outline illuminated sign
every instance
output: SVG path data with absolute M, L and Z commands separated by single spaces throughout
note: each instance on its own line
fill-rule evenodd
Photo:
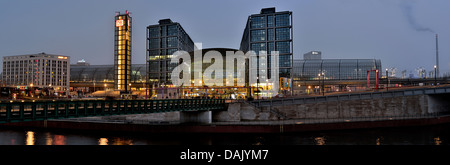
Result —
M 67 59 L 67 57 L 62 56 L 58 56 L 58 59 Z
M 124 20 L 116 20 L 116 27 L 120 27 L 124 26 Z

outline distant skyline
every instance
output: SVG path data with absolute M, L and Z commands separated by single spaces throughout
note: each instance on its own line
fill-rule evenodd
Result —
M 272 1 L 268 0 L 248 1 L 231 0 L 227 1 L 196 0 L 190 1 L 162 0 L 79 0 L 75 1 L 41 0 L 37 1 L 27 0 L 15 0 L 13 1 L 0 1 L 0 12 L 3 16 L 0 28 L 0 56 L 7 56 L 40 53 L 58 54 L 70 56 L 72 65 L 82 59 L 91 64 L 113 64 L 114 50 L 114 17 L 116 11 L 124 12 L 128 10 L 133 18 L 133 31 L 132 64 L 144 64 L 146 57 L 146 26 L 157 24 L 160 19 L 169 18 L 175 22 L 179 22 L 195 42 L 203 42 L 203 48 L 231 48 L 238 49 L 248 16 L 260 12 L 261 8 L 276 7 L 276 11 L 293 11 L 293 29 L 294 59 L 302 59 L 304 53 L 314 50 L 321 51 L 323 59 L 381 59 L 383 68 L 397 68 L 397 76 L 401 76 L 401 70 L 407 70 L 417 74 L 414 69 L 422 67 L 431 72 L 435 63 L 435 33 L 439 34 L 440 75 L 450 72 L 450 22 L 448 18 L 450 14 L 450 1 L 446 0 L 302 0 L 288 0 Z

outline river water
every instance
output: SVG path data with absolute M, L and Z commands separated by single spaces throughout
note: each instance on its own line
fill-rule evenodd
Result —
M 281 134 L 153 134 L 133 133 L 92 131 L 88 132 L 81 131 L 34 129 L 0 128 L 0 145 L 446 145 L 450 144 L 450 124 L 440 124 L 442 125 L 411 127 L 385 128 L 330 131 L 324 131 L 297 133 Z

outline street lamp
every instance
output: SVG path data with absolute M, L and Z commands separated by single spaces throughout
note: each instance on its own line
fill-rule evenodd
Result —
M 325 89 L 324 81 L 325 79 L 325 73 L 322 72 L 322 77 L 323 75 L 322 82 L 323 80 L 322 85 L 322 91 L 323 89 L 322 93 L 324 97 Z
M 321 74 L 319 72 L 318 76 L 319 80 L 319 96 L 320 94 L 320 90 L 321 92 L 320 86 L 321 86 L 320 82 L 320 78 Z
M 434 65 L 434 71 L 435 71 L 434 75 L 435 83 L 434 83 L 436 87 L 437 83 L 436 77 L 437 79 L 436 74 L 437 67 L 438 66 Z
M 386 67 L 385 71 L 386 69 L 386 75 L 387 85 L 386 88 L 388 92 L 389 82 L 388 74 L 388 70 Z

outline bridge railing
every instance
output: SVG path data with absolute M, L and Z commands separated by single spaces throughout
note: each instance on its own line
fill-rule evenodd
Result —
M 283 105 L 302 104 L 313 103 L 333 101 L 350 100 L 374 99 L 381 98 L 396 97 L 401 96 L 424 95 L 441 94 L 446 93 L 450 93 L 450 87 L 439 87 L 435 88 L 430 88 L 408 89 L 404 90 L 382 91 L 375 92 L 357 93 L 341 94 L 335 95 L 331 95 L 311 97 L 307 97 L 299 98 L 301 97 L 285 98 L 278 99 L 260 100 L 250 101 L 249 103 L 255 106 L 260 107 L 270 106 Z
M 138 114 L 163 112 L 186 111 L 213 110 L 221 110 L 225 108 L 225 100 L 219 99 L 174 99 L 172 100 L 91 100 L 69 101 L 71 100 L 63 101 L 43 101 L 21 102 L 0 102 L 0 123 L 41 120 L 82 117 L 116 115 L 131 114 Z

